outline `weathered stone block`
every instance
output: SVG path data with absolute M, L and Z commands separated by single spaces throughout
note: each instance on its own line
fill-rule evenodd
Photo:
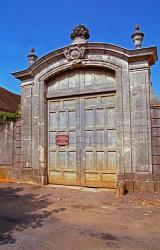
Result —
M 15 131 L 16 129 L 16 134 L 20 134 L 21 132 L 21 126 L 16 126 Z
M 154 128 L 152 128 L 152 136 L 155 136 L 160 137 L 160 128 L 158 127 Z
M 154 181 L 144 181 L 142 184 L 141 191 L 153 193 L 154 191 Z
M 153 177 L 151 173 L 133 173 L 133 180 L 136 181 L 152 181 Z
M 160 147 L 160 137 L 152 137 L 152 145 L 158 147 Z
M 155 192 L 160 192 L 160 181 L 155 181 Z
M 21 148 L 21 141 L 15 141 L 15 147 L 17 148 Z
M 125 173 L 124 175 L 124 179 L 128 181 L 129 181 L 133 180 L 133 174 L 131 173 Z
M 153 161 L 154 166 L 155 165 L 160 164 L 160 156 L 154 156 L 152 157 Z
M 160 181 L 160 173 L 154 173 L 152 178 L 153 178 L 154 181 Z
M 17 155 L 21 155 L 21 148 L 16 148 L 15 153 Z
M 134 191 L 137 192 L 141 192 L 139 191 L 146 192 L 154 192 L 154 181 L 134 181 Z
M 138 192 L 142 191 L 142 187 L 143 181 L 135 181 L 133 182 L 134 192 Z
M 16 134 L 16 139 L 17 141 L 21 141 L 21 134 Z
M 151 123 L 153 128 L 156 127 L 160 127 L 160 119 L 151 119 Z
M 154 119 L 159 118 L 160 120 L 160 108 L 155 108 L 157 107 L 151 109 L 151 117 Z
M 159 174 L 160 176 L 160 164 L 158 165 L 153 165 L 153 174 Z
M 16 162 L 21 162 L 21 155 L 20 154 L 16 154 Z
M 152 146 L 152 155 L 155 156 L 160 156 L 160 147 L 156 147 Z M 160 165 L 160 162 L 159 163 Z
M 125 181 L 126 187 L 127 192 L 133 192 L 134 190 L 134 185 L 133 181 Z

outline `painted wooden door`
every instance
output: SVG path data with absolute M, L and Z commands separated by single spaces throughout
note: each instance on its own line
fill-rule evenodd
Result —
M 48 157 L 49 165 L 49 183 L 61 184 L 76 185 L 98 187 L 106 187 L 115 188 L 116 158 L 116 126 L 115 103 L 115 94 L 105 94 L 107 95 L 90 96 L 86 96 L 50 101 L 48 106 L 49 112 L 49 159 Z M 69 138 L 69 141 L 64 145 L 59 144 L 56 139 L 64 135 L 64 136 Z

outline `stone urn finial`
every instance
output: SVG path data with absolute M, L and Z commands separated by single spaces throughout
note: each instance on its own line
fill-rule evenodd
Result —
M 135 31 L 134 32 L 131 36 L 131 37 L 136 48 L 136 49 L 140 49 L 142 45 L 142 43 L 144 36 L 144 32 L 143 34 L 140 30 L 140 26 L 139 25 L 135 25 Z
M 90 36 L 88 28 L 87 28 L 83 25 L 81 24 L 79 25 L 74 28 L 72 33 L 71 34 L 71 39 L 73 40 L 73 44 L 77 44 L 86 43 L 87 41 L 90 37 Z
M 37 59 L 38 58 L 36 54 L 35 55 L 35 50 L 33 47 L 27 57 L 28 59 L 28 61 L 30 65 L 34 63 Z

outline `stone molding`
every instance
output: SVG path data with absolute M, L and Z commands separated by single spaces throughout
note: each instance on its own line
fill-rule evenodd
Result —
M 155 47 L 145 48 L 137 50 L 129 50 L 113 45 L 109 44 L 97 43 L 86 43 L 88 44 L 81 45 L 81 49 L 84 48 L 85 50 L 85 54 L 104 55 L 113 56 L 117 59 L 120 59 L 129 63 L 130 62 L 147 61 L 149 65 L 150 65 L 154 64 L 157 60 L 157 48 Z M 14 77 L 22 81 L 31 79 L 39 72 L 48 65 L 48 66 L 57 61 L 63 60 L 67 58 L 66 57 L 64 53 L 64 51 L 68 50 L 72 46 L 68 46 L 61 49 L 59 49 L 49 53 L 46 55 L 40 58 L 27 69 L 17 72 L 12 73 Z

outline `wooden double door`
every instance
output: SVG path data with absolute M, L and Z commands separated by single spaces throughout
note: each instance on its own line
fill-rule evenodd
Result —
M 48 165 L 49 183 L 71 185 L 77 185 L 95 187 L 102 187 L 115 188 L 116 178 L 116 123 L 115 100 L 115 93 L 111 93 L 109 94 L 103 94 L 55 99 L 48 101 Z

